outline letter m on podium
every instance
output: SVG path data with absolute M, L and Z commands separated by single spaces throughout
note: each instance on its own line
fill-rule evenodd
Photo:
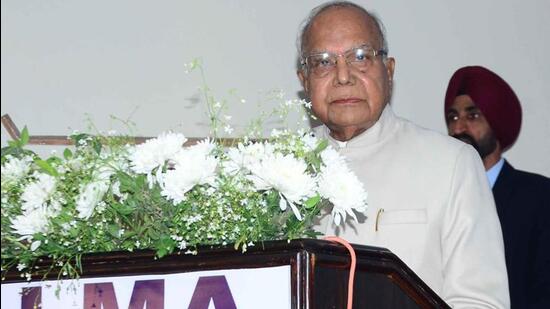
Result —
M 190 303 L 187 309 L 208 309 L 211 298 L 213 301 L 216 309 L 236 309 L 236 305 L 235 303 L 225 276 L 209 276 L 207 277 L 200 277 L 196 286 Z
M 152 280 L 136 281 L 134 287 L 128 309 L 140 309 L 144 308 L 144 304 L 147 303 L 147 308 L 164 309 L 164 280 L 160 280 Z M 110 281 L 102 283 L 85 284 L 84 291 L 84 308 L 111 309 L 119 309 L 113 285 Z

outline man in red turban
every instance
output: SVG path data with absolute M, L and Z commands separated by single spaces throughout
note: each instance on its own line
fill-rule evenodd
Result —
M 511 147 L 519 135 L 522 117 L 522 109 L 518 98 L 512 89 L 503 79 L 493 72 L 481 66 L 468 66 L 457 70 L 451 78 L 445 95 L 445 116 L 449 135 L 472 145 L 481 156 L 493 193 L 503 233 L 511 302 L 511 308 L 550 308 L 550 178 L 514 169 L 502 156 L 502 153 Z

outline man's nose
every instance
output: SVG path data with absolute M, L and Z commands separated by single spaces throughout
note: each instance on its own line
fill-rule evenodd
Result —
M 464 133 L 467 129 L 467 124 L 465 120 L 461 117 L 460 117 L 455 121 L 453 122 L 449 125 L 450 133 L 453 135 Z
M 336 63 L 336 76 L 338 84 L 344 85 L 349 84 L 352 80 L 352 76 L 350 71 L 350 67 L 345 58 L 343 57 L 339 57 L 338 61 Z

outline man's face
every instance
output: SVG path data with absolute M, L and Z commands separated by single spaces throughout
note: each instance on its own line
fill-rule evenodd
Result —
M 483 159 L 496 150 L 497 146 L 497 140 L 489 124 L 483 114 L 468 95 L 461 95 L 456 97 L 451 106 L 447 111 L 446 116 L 447 127 L 449 135 L 461 140 L 473 146 L 478 152 Z
M 335 68 L 327 75 L 322 77 L 316 76 L 310 72 L 299 71 L 298 74 L 305 91 L 310 97 L 315 115 L 331 129 L 331 133 L 336 139 L 347 140 L 369 128 L 376 123 L 391 95 L 391 85 L 393 76 L 394 62 L 393 58 L 388 58 L 385 64 L 381 56 L 378 56 L 366 71 L 362 72 L 347 64 L 344 57 L 339 57 Z M 304 55 L 322 52 L 341 54 L 360 45 L 367 44 L 377 50 L 382 49 L 379 36 L 373 21 L 369 19 L 359 11 L 348 8 L 334 8 L 322 13 L 314 20 L 309 31 L 307 44 L 304 48 Z

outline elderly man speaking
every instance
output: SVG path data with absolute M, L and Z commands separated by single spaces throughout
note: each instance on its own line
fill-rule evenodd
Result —
M 480 158 L 471 146 L 444 135 L 421 128 L 395 115 L 389 103 L 391 95 L 395 60 L 388 56 L 388 50 L 381 24 L 373 15 L 358 5 L 347 2 L 332 2 L 313 9 L 302 30 L 299 45 L 302 68 L 297 72 L 304 89 L 312 102 L 314 114 L 325 124 L 315 129 L 317 137 L 325 138 L 345 156 L 354 171 L 369 189 L 369 206 L 366 219 L 350 228 L 338 229 L 323 219 L 319 228 L 327 234 L 335 234 L 353 243 L 385 247 L 394 252 L 453 308 L 509 308 L 509 298 L 502 235 L 494 203 Z

